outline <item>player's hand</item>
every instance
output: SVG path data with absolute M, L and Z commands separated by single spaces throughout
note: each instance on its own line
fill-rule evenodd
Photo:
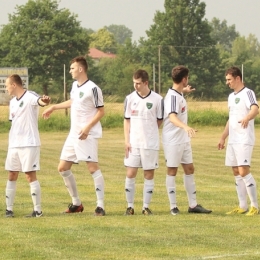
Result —
M 192 86 L 188 85 L 184 88 L 183 89 L 183 93 L 190 93 L 196 90 L 195 88 L 192 88 Z
M 41 101 L 47 105 L 50 103 L 51 98 L 49 96 L 43 95 L 41 99 Z
M 186 126 L 184 130 L 188 133 L 189 138 L 190 137 L 194 137 L 197 131 L 197 130 L 194 129 L 188 126 L 187 127 Z
M 90 129 L 88 128 L 90 127 L 86 126 L 79 132 L 79 138 L 80 140 L 84 140 L 87 139 L 87 138 L 89 134 Z
M 248 127 L 249 120 L 246 118 L 243 119 L 237 122 L 240 123 L 242 128 L 244 128 L 244 129 Z
M 225 148 L 225 140 L 221 139 L 220 140 L 218 144 L 218 150 L 221 150 Z
M 42 116 L 44 119 L 48 119 L 53 111 L 54 111 L 53 108 L 53 106 L 49 107 L 48 109 L 44 110 L 43 114 L 42 112 Z
M 132 150 L 131 145 L 130 143 L 126 143 L 125 146 L 125 158 L 128 158 L 129 156 L 129 152 L 133 151 Z

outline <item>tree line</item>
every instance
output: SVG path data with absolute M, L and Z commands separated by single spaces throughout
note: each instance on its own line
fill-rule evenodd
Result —
M 83 28 L 75 15 L 67 9 L 59 9 L 58 0 L 29 0 L 25 5 L 17 6 L 14 14 L 9 15 L 9 23 L 0 28 L 0 67 L 29 67 L 30 87 L 46 94 L 63 95 L 64 63 L 66 67 L 66 78 L 68 91 L 72 80 L 68 74 L 70 59 L 78 55 L 87 55 L 90 47 L 94 47 L 102 51 L 116 54 L 116 58 L 104 58 L 96 62 L 88 58 L 90 67 L 88 76 L 101 86 L 105 95 L 112 95 L 122 100 L 124 96 L 132 91 L 132 73 L 139 68 L 145 68 L 150 74 L 150 86 L 163 95 L 172 84 L 170 75 L 172 67 L 176 65 L 186 65 L 190 70 L 190 84 L 197 89 L 193 95 L 196 99 L 205 100 L 225 100 L 229 90 L 225 83 L 225 69 L 234 65 L 243 68 L 243 78 L 246 85 L 255 91 L 256 95 L 260 97 L 260 44 L 255 35 L 251 34 L 247 37 L 241 35 L 236 30 L 235 25 L 229 26 L 226 20 L 220 21 L 217 17 L 209 21 L 205 18 L 206 3 L 199 0 L 164 0 L 165 11 L 155 11 L 153 22 L 146 32 L 147 37 L 142 37 L 137 42 L 132 40 L 132 31 L 124 25 L 110 25 L 95 31 L 89 28 Z

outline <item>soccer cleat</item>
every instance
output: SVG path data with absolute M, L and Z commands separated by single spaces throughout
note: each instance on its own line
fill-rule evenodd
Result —
M 69 204 L 68 206 L 68 210 L 67 208 L 63 213 L 76 213 L 83 212 L 84 208 L 82 204 L 81 204 L 77 206 L 78 205 Z
M 173 215 L 175 215 L 179 214 L 180 211 L 179 210 L 177 207 L 173 207 L 175 208 L 171 209 L 170 213 Z
M 228 215 L 240 214 L 244 214 L 248 211 L 239 207 L 237 207 L 232 210 L 226 213 Z
M 123 215 L 134 215 L 134 209 L 132 207 L 128 207 L 126 210 L 125 214 Z
M 103 208 L 99 207 L 98 206 L 95 210 L 94 215 L 97 216 L 105 216 L 105 210 Z
M 153 214 L 151 210 L 149 208 L 145 208 L 142 210 L 142 214 L 145 215 L 152 215 Z
M 190 208 L 188 208 L 188 213 L 201 213 L 208 214 L 212 212 L 212 210 L 208 210 L 202 207 L 201 205 L 197 204 L 198 205 L 193 208 L 188 207 Z
M 256 207 L 251 207 L 248 213 L 246 213 L 246 216 L 251 216 L 260 214 L 259 213 L 259 209 L 255 208 Z
M 6 217 L 14 217 L 14 215 L 13 211 L 9 210 L 6 209 Z
M 43 216 L 43 213 L 41 212 L 34 211 L 30 214 L 25 216 L 28 218 L 35 217 L 39 217 Z

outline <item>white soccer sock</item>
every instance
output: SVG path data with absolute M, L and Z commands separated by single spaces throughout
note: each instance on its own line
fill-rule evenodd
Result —
M 8 179 L 6 186 L 6 209 L 12 211 L 13 211 L 13 207 L 16 191 L 16 181 L 9 181 Z
M 72 199 L 72 204 L 77 206 L 81 205 L 81 202 L 78 195 L 77 187 L 76 182 L 74 176 L 71 171 L 72 170 L 66 170 L 68 171 L 60 172 L 60 173 L 63 178 L 65 185 Z
M 97 170 L 97 171 L 92 174 L 92 175 L 94 182 L 95 188 L 97 199 L 97 206 L 103 208 L 104 210 L 104 180 L 103 176 L 101 172 L 101 170 Z
M 143 196 L 143 209 L 146 208 L 148 208 L 151 201 L 152 195 L 153 195 L 154 185 L 154 179 L 150 180 L 145 179 L 144 181 Z
M 247 192 L 245 183 L 240 175 L 236 176 L 235 177 L 235 181 L 237 194 L 239 202 L 239 207 L 245 210 L 249 209 L 248 208 L 247 203 Z
M 245 183 L 247 192 L 251 202 L 251 206 L 256 208 L 258 209 L 257 192 L 256 183 L 254 178 L 250 172 L 249 174 L 242 178 Z
M 169 200 L 170 204 L 170 209 L 172 209 L 176 207 L 177 207 L 176 196 L 176 191 L 175 176 L 166 175 L 166 187 Z
M 184 174 L 184 184 L 186 191 L 188 199 L 189 205 L 189 207 L 193 208 L 196 207 L 197 203 L 196 198 L 196 189 L 194 177 L 194 174 L 192 174 L 188 175 Z
M 126 200 L 128 204 L 128 207 L 130 207 L 134 208 L 134 204 L 135 188 L 135 178 L 130 178 L 126 177 L 125 182 L 125 188 Z
M 34 207 L 34 211 L 36 211 L 40 213 L 42 211 L 41 208 L 41 189 L 40 184 L 38 180 L 31 182 L 30 185 L 30 190 L 33 203 Z

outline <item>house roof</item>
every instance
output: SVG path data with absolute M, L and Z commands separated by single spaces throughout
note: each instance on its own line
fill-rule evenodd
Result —
M 115 58 L 116 56 L 115 54 L 109 53 L 105 53 L 95 48 L 90 48 L 89 51 L 88 55 L 92 58 L 94 59 L 109 58 Z

